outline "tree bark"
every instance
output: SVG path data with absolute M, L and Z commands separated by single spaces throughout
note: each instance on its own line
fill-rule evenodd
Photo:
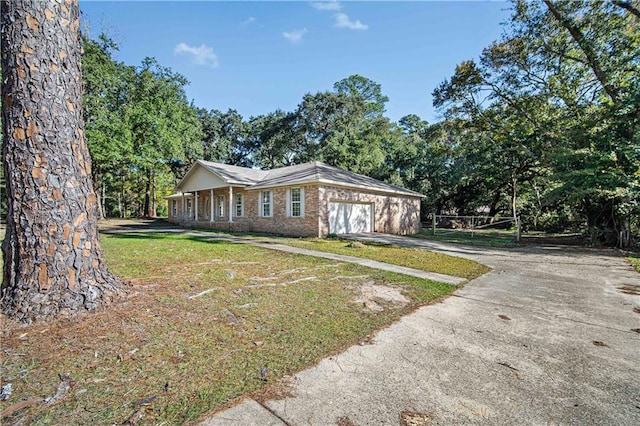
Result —
M 107 271 L 98 237 L 97 218 L 97 199 L 92 186 L 90 159 L 86 143 L 82 115 L 82 78 L 80 66 L 81 44 L 79 29 L 79 10 L 77 0 L 50 2 L 39 0 L 12 0 L 2 2 L 2 102 L 4 146 L 4 171 L 7 178 L 8 214 L 5 240 L 2 247 L 4 256 L 4 278 L 1 288 L 1 308 L 9 317 L 24 322 L 43 320 L 93 309 L 118 295 L 122 288 L 119 280 Z

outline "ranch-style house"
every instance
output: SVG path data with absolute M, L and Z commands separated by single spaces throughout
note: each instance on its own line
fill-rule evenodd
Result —
M 202 226 L 220 230 L 264 232 L 291 236 L 324 237 L 330 234 L 373 232 L 397 234 L 414 234 L 420 231 L 420 206 L 421 194 L 362 175 L 347 171 L 318 162 L 313 162 L 267 170 L 261 170 L 198 160 L 189 170 L 176 187 L 177 192 L 167 197 L 169 205 L 169 221 L 188 226 Z

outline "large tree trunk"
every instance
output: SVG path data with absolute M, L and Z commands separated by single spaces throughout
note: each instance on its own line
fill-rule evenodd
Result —
M 79 10 L 77 0 L 53 2 L 38 0 L 12 0 L 2 2 L 2 78 L 4 150 L 4 165 L 8 194 L 8 214 L 5 240 L 2 247 L 4 255 L 4 279 L 1 287 L 3 311 L 13 319 L 28 322 L 94 309 L 117 294 L 121 286 L 120 281 L 107 271 L 98 237 L 97 220 L 97 199 L 92 187 L 90 159 L 84 135 L 84 126 L 81 114 L 82 84 L 80 64 L 81 46 L 79 31 Z

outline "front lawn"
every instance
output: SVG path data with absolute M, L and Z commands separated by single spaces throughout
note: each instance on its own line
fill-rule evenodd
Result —
M 340 239 L 302 239 L 284 238 L 276 241 L 288 245 L 314 250 L 365 258 L 378 261 L 421 270 L 471 279 L 476 278 L 491 270 L 486 266 L 471 260 L 428 251 L 420 248 L 410 248 L 388 245 L 369 243 L 360 244 Z
M 133 415 L 143 416 L 139 424 L 180 424 L 192 421 L 248 392 L 258 391 L 280 378 L 314 364 L 327 355 L 358 342 L 366 343 L 372 334 L 420 306 L 448 295 L 454 290 L 453 286 L 328 260 L 288 254 L 255 247 L 181 235 L 157 233 L 145 234 L 128 233 L 120 235 L 102 235 L 102 241 L 110 270 L 129 281 L 129 294 L 123 302 L 104 310 L 72 319 L 27 326 L 5 322 L 1 332 L 0 375 L 3 385 L 11 382 L 13 392 L 7 401 L 0 402 L 0 410 L 14 408 L 22 401 L 33 398 L 36 404 L 19 409 L 3 420 L 11 424 L 121 424 Z M 457 266 L 450 273 L 471 278 L 480 273 L 479 266 L 464 263 L 469 269 Z M 61 400 L 51 404 L 42 403 L 42 399 L 54 395 L 61 382 L 69 383 L 70 389 L 62 387 Z M 384 298 L 390 291 L 407 298 L 406 302 Z M 424 262 L 426 254 L 406 252 L 403 257 L 417 256 L 415 262 Z M 390 249 L 367 247 L 366 251 L 379 252 Z M 399 260 L 401 254 L 393 248 L 393 257 Z

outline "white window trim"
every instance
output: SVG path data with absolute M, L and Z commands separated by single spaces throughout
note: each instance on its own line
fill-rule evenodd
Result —
M 235 194 L 234 207 L 234 213 L 235 217 L 244 217 L 244 194 L 240 193 L 239 194 Z M 240 215 L 238 215 L 238 207 L 240 207 Z M 239 203 L 237 202 L 240 201 Z
M 226 217 L 225 212 L 225 196 L 223 195 L 218 195 L 217 198 L 217 203 L 218 203 L 216 211 L 216 216 L 220 218 L 222 218 Z
M 295 187 L 286 189 L 286 216 L 289 217 L 296 217 L 296 218 L 305 216 L 305 195 L 303 187 Z M 293 207 L 292 190 L 299 189 L 300 191 L 300 216 L 293 216 Z
M 265 191 L 260 191 L 258 197 L 259 197 L 258 201 L 259 209 L 259 217 L 273 217 L 273 191 L 269 190 Z M 263 200 L 263 196 L 265 193 L 269 193 L 269 202 L 264 204 Z M 269 215 L 264 215 L 264 207 L 262 207 L 266 205 L 269 205 Z

